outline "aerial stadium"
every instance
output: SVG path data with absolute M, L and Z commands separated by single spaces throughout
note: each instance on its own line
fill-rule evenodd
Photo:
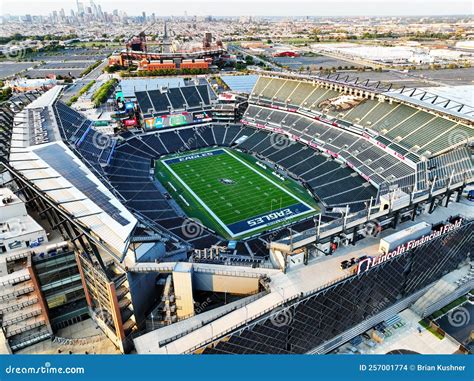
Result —
M 52 337 L 57 329 L 89 315 L 122 353 L 273 354 L 329 353 L 374 327 L 393 325 L 399 313 L 408 307 L 424 317 L 473 289 L 473 211 L 464 195 L 474 179 L 472 155 L 474 109 L 467 105 L 417 88 L 398 88 L 336 75 L 318 76 L 261 72 L 246 97 L 241 115 L 237 111 L 241 106 L 232 105 L 227 119 L 221 99 L 206 81 L 133 91 L 134 127 L 107 135 L 96 128 L 94 122 L 58 99 L 64 88 L 56 86 L 46 92 L 30 94 L 2 105 L 1 143 L 4 187 L 12 194 L 3 200 L 19 199 L 60 237 L 59 249 L 44 250 L 42 245 L 29 239 L 19 243 L 21 250 L 8 256 L 8 240 L 1 241 L 2 252 L 7 253 L 1 269 L 7 273 L 1 300 L 2 331 L 12 352 Z M 27 313 L 19 314 L 19 303 L 28 307 Z M 26 262 L 28 270 L 14 270 Z M 2 220 L 7 230 L 15 224 Z

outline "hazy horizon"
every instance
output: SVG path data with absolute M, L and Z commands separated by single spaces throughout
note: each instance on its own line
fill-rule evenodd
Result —
M 381 0 L 358 1 L 354 0 L 338 0 L 334 1 L 308 0 L 289 2 L 265 0 L 254 1 L 250 0 L 231 0 L 223 2 L 211 1 L 160 1 L 142 0 L 139 4 L 128 1 L 103 0 L 94 2 L 101 6 L 103 11 L 110 13 L 115 9 L 124 11 L 130 16 L 141 15 L 143 10 L 149 15 L 154 12 L 157 17 L 164 16 L 183 16 L 185 12 L 190 16 L 203 16 L 207 15 L 219 17 L 234 16 L 291 17 L 320 17 L 368 16 L 372 17 L 403 16 L 473 16 L 473 2 L 464 0 L 456 0 L 448 2 L 437 0 L 405 0 L 388 2 Z M 1 14 L 20 15 L 47 15 L 55 10 L 59 11 L 62 7 L 69 16 L 70 9 L 77 10 L 76 0 L 22 1 L 4 0 L 0 6 Z M 82 1 L 85 6 L 89 6 L 90 0 Z

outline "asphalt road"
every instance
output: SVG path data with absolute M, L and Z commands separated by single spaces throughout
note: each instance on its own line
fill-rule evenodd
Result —
M 65 102 L 69 101 L 69 99 L 78 94 L 79 91 L 85 86 L 92 81 L 97 79 L 101 75 L 104 68 L 108 64 L 108 60 L 106 57 L 101 64 L 89 73 L 83 77 L 77 80 L 71 85 L 62 93 L 61 100 Z

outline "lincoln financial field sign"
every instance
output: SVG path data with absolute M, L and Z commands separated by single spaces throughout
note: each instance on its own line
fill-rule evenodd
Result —
M 445 234 L 453 231 L 457 229 L 461 226 L 463 220 L 461 218 L 451 224 L 451 223 L 443 225 L 429 234 L 425 235 L 420 238 L 408 241 L 396 247 L 394 250 L 375 257 L 369 257 L 359 262 L 357 274 L 359 274 L 369 270 L 373 267 L 378 265 L 384 263 L 389 260 L 403 254 L 408 251 L 418 247 L 424 244 Z

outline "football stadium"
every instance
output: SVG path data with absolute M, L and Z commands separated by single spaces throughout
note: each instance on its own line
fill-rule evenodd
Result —
M 468 105 L 416 88 L 399 88 L 337 74 L 318 76 L 260 72 L 247 94 L 239 93 L 239 106 L 230 104 L 231 118 L 222 116 L 228 107 L 205 79 L 150 89 L 130 90 L 135 113 L 129 127 L 106 134 L 97 129 L 94 122 L 58 99 L 65 88 L 57 85 L 48 91 L 22 95 L 2 104 L 0 143 L 3 187 L 13 194 L 4 200 L 17 199 L 50 230 L 49 245 L 58 237 L 62 249 L 44 249 L 43 240 L 30 238 L 14 243 L 4 239 L 0 246 L 7 255 L 3 266 L 7 272 L 0 301 L 2 331 L 12 353 L 52 337 L 58 329 L 90 315 L 115 346 L 122 353 L 263 354 L 329 353 L 371 330 L 386 333 L 400 321 L 399 313 L 408 309 L 422 319 L 474 289 L 473 228 L 474 209 L 465 196 L 474 179 L 473 159 L 474 110 Z M 2 221 L 7 231 L 14 225 L 9 219 Z M 18 314 L 20 304 L 28 307 L 27 313 Z

